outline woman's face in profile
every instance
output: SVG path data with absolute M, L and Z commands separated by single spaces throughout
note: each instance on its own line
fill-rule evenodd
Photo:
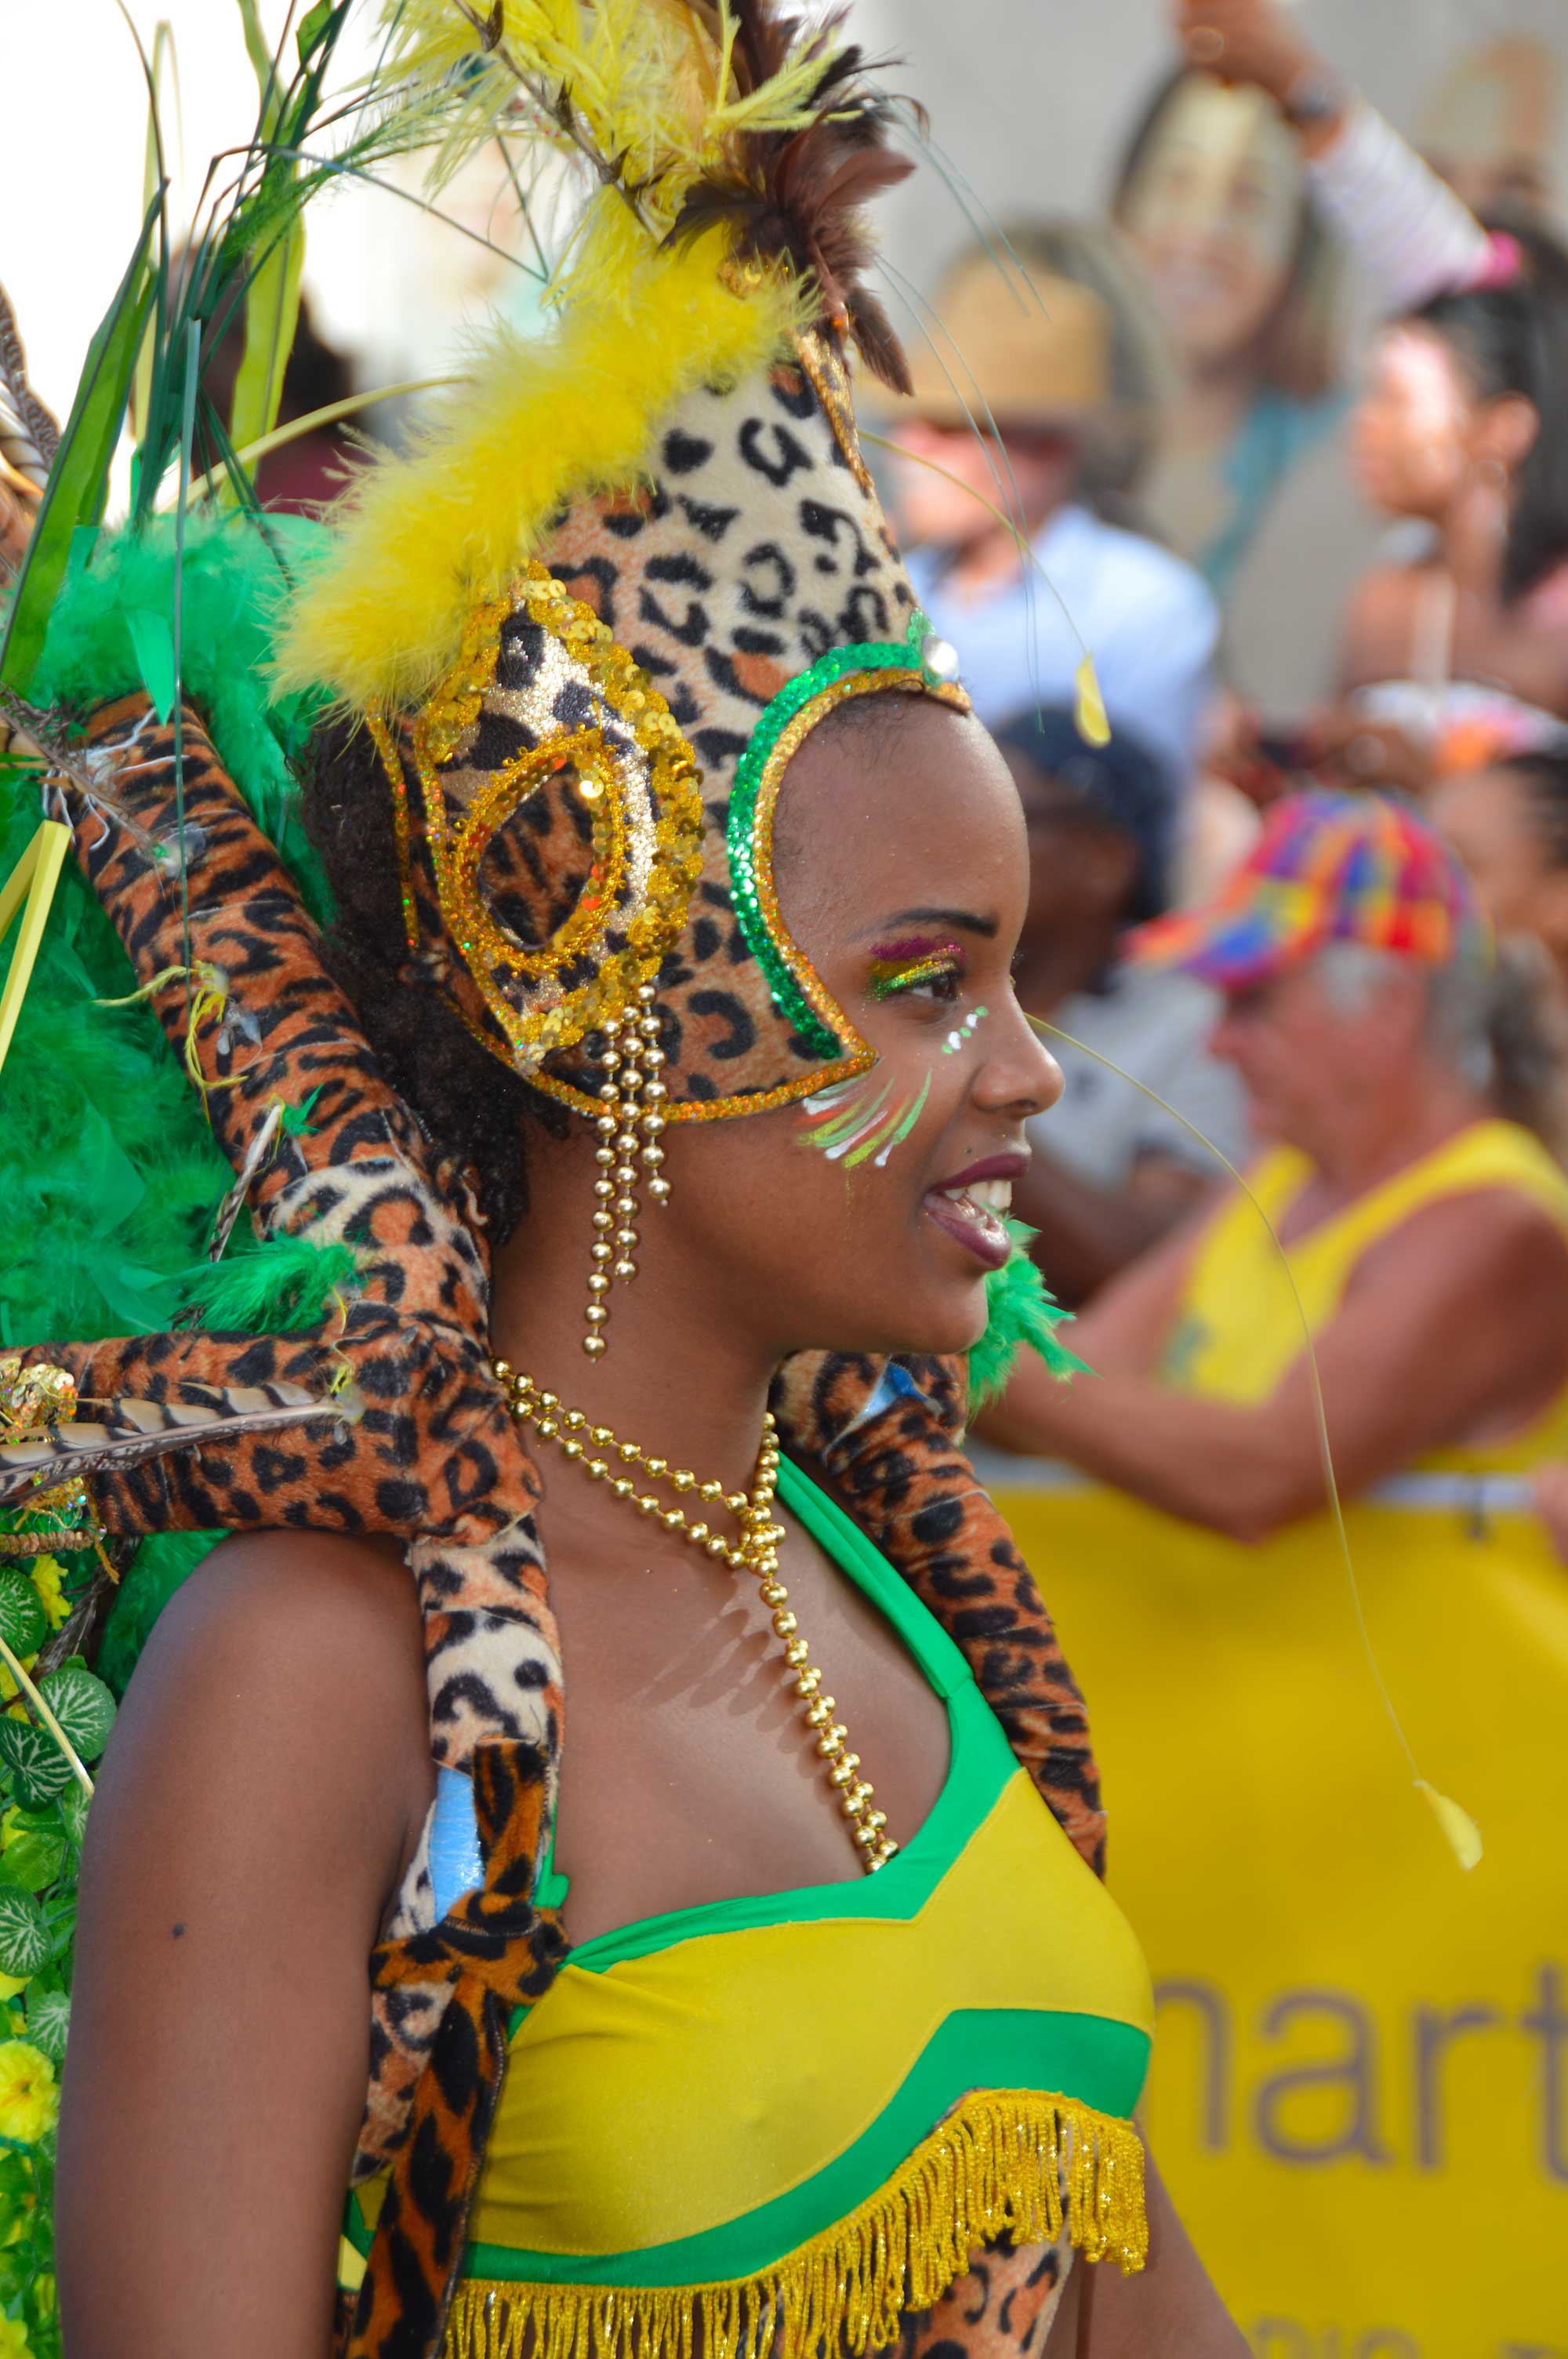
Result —
M 995 745 L 979 723 L 917 697 L 874 695 L 846 726 L 839 715 L 813 732 L 790 765 L 778 806 L 774 866 L 784 922 L 838 1005 L 878 1057 L 872 1070 L 832 1093 L 743 1118 L 676 1125 L 667 1142 L 672 1194 L 648 1241 L 653 1253 L 664 1234 L 777 1353 L 811 1347 L 869 1352 L 963 1352 L 978 1339 L 988 1319 L 985 1278 L 1011 1251 L 1002 1216 L 1029 1155 L 1023 1125 L 1060 1094 L 1061 1074 L 1020 1013 L 1011 973 L 1029 897 L 1029 856 L 1018 793 Z
M 1212 369 L 1237 362 L 1254 346 L 1286 294 L 1302 228 L 1305 190 L 1294 137 L 1269 100 L 1255 90 L 1227 87 L 1196 73 L 1180 83 L 1148 140 L 1120 202 L 1120 222 L 1137 253 L 1176 349 L 1194 370 Z
M 1475 404 L 1453 353 L 1439 335 L 1421 326 L 1399 326 L 1385 331 L 1375 343 L 1352 426 L 1352 449 L 1358 488 L 1370 504 L 1389 514 L 1436 521 L 1446 513 L 1470 469 L 1469 437 L 1475 422 Z

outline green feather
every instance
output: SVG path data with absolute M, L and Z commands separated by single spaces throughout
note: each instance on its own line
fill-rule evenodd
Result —
M 972 1414 L 1003 1391 L 1021 1345 L 1027 1343 L 1036 1351 L 1058 1380 L 1093 1372 L 1064 1343 L 1057 1330 L 1072 1319 L 1053 1299 L 1027 1249 L 1035 1233 L 1019 1221 L 1009 1220 L 1006 1224 L 1015 1247 L 1009 1262 L 988 1275 L 986 1283 L 989 1316 L 986 1330 L 968 1355 L 969 1406 Z
M 65 870 L 0 1086 L 0 1345 L 160 1331 L 193 1307 L 205 1324 L 236 1332 L 308 1327 L 353 1275 L 353 1254 L 283 1238 L 258 1245 L 244 1217 L 220 1264 L 203 1258 L 212 1216 L 233 1180 L 181 1068 L 145 1002 L 107 1008 L 135 985 L 124 946 L 74 864 Z M 282 585 L 276 561 L 259 533 L 234 516 L 188 521 L 181 572 L 181 667 L 185 690 L 207 722 L 227 768 L 319 918 L 330 913 L 326 884 L 303 832 L 289 759 L 309 724 L 304 699 L 267 705 L 268 614 Z M 130 615 L 172 613 L 175 561 L 173 526 L 162 521 L 139 535 L 100 536 L 88 562 L 73 561 L 51 612 L 32 692 L 37 701 L 85 708 L 144 684 Z M 160 1604 L 220 1534 L 175 1534 L 143 1542 L 123 1586 L 103 1643 L 110 1678 L 122 1684 Z M 30 770 L 0 765 L 0 876 L 9 873 L 38 823 L 38 787 Z M 317 529 L 275 517 L 292 556 Z M 308 1105 L 284 1111 L 286 1130 L 308 1128 Z
M 186 1306 L 197 1311 L 200 1327 L 211 1332 L 281 1332 L 303 1331 L 316 1324 L 333 1295 L 354 1282 L 360 1259 L 352 1248 L 341 1244 L 319 1245 L 309 1240 L 280 1235 L 258 1249 L 197 1265 L 178 1281 Z
M 241 516 L 195 516 L 187 521 L 180 580 L 180 671 L 183 691 L 201 714 L 253 814 L 284 857 L 317 918 L 330 911 L 325 880 L 301 825 L 289 757 L 301 748 L 315 715 L 310 699 L 295 696 L 269 704 L 265 683 L 272 655 L 271 618 L 287 585 L 263 534 Z M 130 617 L 172 614 L 176 575 L 175 528 L 169 518 L 144 529 L 102 537 L 88 563 L 73 565 L 52 610 L 31 694 L 34 702 L 87 708 L 145 685 Z M 267 528 L 288 562 L 304 561 L 321 541 L 321 527 L 303 518 L 269 517 Z

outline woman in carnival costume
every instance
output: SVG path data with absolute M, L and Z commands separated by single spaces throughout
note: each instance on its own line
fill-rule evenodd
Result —
M 44 788 L 236 1175 L 212 1234 L 216 1262 L 240 1215 L 315 1288 L 289 1320 L 206 1318 L 91 1345 L 39 1340 L 8 1372 L 34 1430 L 0 1452 L 12 1506 L 85 1480 L 95 1532 L 232 1534 L 167 1612 L 126 1701 L 89 1837 L 60 2174 L 60 2296 L 70 2354 L 325 2354 L 332 2330 L 353 2358 L 1034 2348 L 1218 2355 L 1242 2347 L 1144 2162 L 1134 2122 L 1152 2007 L 1135 1940 L 1099 1882 L 1105 1831 L 1083 1709 L 1037 1591 L 961 1451 L 971 1386 L 1023 1332 L 1069 1365 L 1005 1218 L 1026 1124 L 1060 1085 L 1011 994 L 1027 863 L 1011 781 L 912 596 L 859 451 L 846 353 L 901 383 L 899 348 L 864 287 L 857 202 L 901 173 L 855 50 L 752 7 L 502 5 L 480 26 L 433 1 L 397 11 L 396 89 L 441 94 L 454 151 L 531 109 L 595 169 L 549 342 L 499 340 L 406 455 L 369 465 L 279 604 L 276 548 L 244 522 L 186 536 L 177 685 L 159 719 L 147 539 L 101 544 L 68 579 L 17 705 L 53 766 Z M 276 782 L 281 720 L 331 706 L 302 761 L 304 817 L 336 920 L 325 942 L 280 852 L 297 822 Z

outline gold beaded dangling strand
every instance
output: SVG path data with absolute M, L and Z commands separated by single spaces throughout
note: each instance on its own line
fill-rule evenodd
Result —
M 668 1201 L 671 1185 L 662 1171 L 665 1153 L 659 1142 L 667 1122 L 663 1111 L 667 1090 L 661 1077 L 666 1058 L 658 1045 L 662 1024 L 654 1007 L 656 986 L 651 983 L 639 986 L 637 1027 L 642 1038 L 642 1062 L 647 1072 L 642 1090 L 641 1126 L 643 1135 L 641 1157 L 650 1198 L 663 1208 Z
M 899 1847 L 887 1834 L 885 1814 L 872 1807 L 874 1788 L 860 1776 L 860 1757 L 848 1748 L 848 1729 L 835 1718 L 835 1700 L 822 1692 L 822 1680 L 779 1578 L 778 1544 L 785 1533 L 773 1517 L 779 1453 L 773 1418 L 767 1416 L 752 1491 L 726 1494 L 719 1481 L 698 1483 L 694 1473 L 643 1451 L 637 1443 L 618 1440 L 607 1425 L 591 1425 L 583 1410 L 564 1408 L 557 1396 L 500 1359 L 493 1364 L 495 1376 L 508 1388 L 513 1417 L 558 1446 L 568 1460 L 580 1464 L 590 1480 L 607 1483 L 611 1494 L 733 1570 L 753 1574 L 793 1676 L 794 1690 L 849 1832 L 868 1872 L 879 1870 Z M 690 1521 L 678 1505 L 663 1506 L 654 1491 L 641 1492 L 630 1474 L 611 1474 L 611 1454 L 625 1465 L 638 1465 L 650 1479 L 729 1511 L 741 1527 L 734 1542 L 703 1520 Z
M 600 1064 L 606 1077 L 598 1091 L 595 1204 L 584 1353 L 597 1360 L 607 1349 L 608 1300 L 612 1281 L 629 1282 L 636 1276 L 638 1158 L 653 1201 L 665 1205 L 671 1189 L 662 1171 L 665 1085 L 659 1077 L 666 1059 L 658 1045 L 660 1020 L 654 1007 L 657 987 L 645 983 L 638 988 L 636 1013 L 603 1020 Z

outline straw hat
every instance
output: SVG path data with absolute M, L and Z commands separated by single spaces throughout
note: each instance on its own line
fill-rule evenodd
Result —
M 1110 400 L 1113 321 L 1109 307 L 1092 288 L 1039 268 L 1027 272 L 1028 290 L 1012 262 L 980 254 L 964 258 L 940 285 L 935 306 L 940 324 L 930 340 L 909 353 L 914 390 L 903 414 L 917 414 L 939 425 L 985 424 L 987 408 L 999 425 L 1048 427 L 1085 423 L 1103 413 Z

